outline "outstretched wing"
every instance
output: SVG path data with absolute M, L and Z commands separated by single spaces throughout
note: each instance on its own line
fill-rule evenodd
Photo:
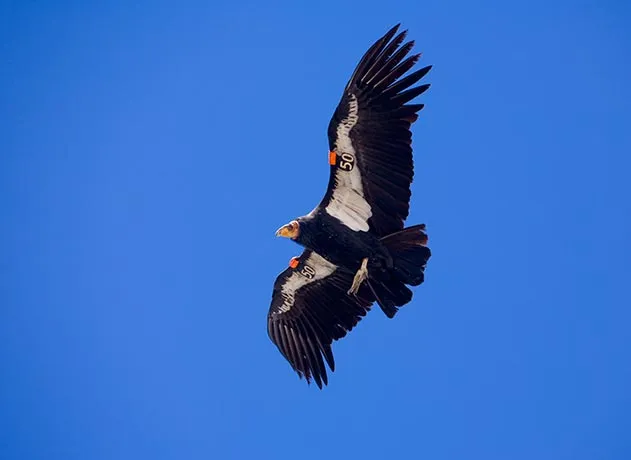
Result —
M 411 40 L 403 44 L 407 31 L 395 35 L 400 25 L 396 25 L 370 47 L 360 61 L 348 83 L 328 127 L 330 175 L 327 191 L 319 207 L 355 231 L 370 231 L 381 237 L 402 229 L 409 212 L 410 188 L 414 172 L 411 142 L 412 136 L 410 128 L 424 104 L 407 104 L 413 99 L 427 90 L 430 84 L 411 87 L 430 71 L 431 65 L 404 76 L 419 59 L 420 53 L 406 57 L 415 43 Z
M 305 377 L 308 383 L 312 377 L 320 389 L 328 383 L 327 373 L 324 360 L 334 372 L 334 359 L 331 347 L 332 342 L 345 336 L 369 310 L 373 301 L 366 290 L 360 289 L 357 299 L 347 294 L 353 279 L 353 274 L 332 264 L 311 250 L 305 250 L 300 257 L 292 259 L 289 267 L 277 277 L 273 291 L 272 300 L 268 316 L 268 334 L 270 338 L 300 377 Z

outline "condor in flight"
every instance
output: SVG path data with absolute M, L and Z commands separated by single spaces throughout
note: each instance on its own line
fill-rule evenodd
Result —
M 414 86 L 431 69 L 431 65 L 405 75 L 419 59 L 420 54 L 407 56 L 415 42 L 405 42 L 406 31 L 398 32 L 398 24 L 370 47 L 360 61 L 346 86 L 328 127 L 330 176 L 327 190 L 320 204 L 307 215 L 293 220 L 278 230 L 276 235 L 289 238 L 305 248 L 303 254 L 291 260 L 288 267 L 275 281 L 268 318 L 268 335 L 300 377 L 305 377 L 309 384 L 312 378 L 320 388 L 328 383 L 325 360 L 332 372 L 335 364 L 330 344 L 346 335 L 376 302 L 389 318 L 412 299 L 412 292 L 408 287 L 423 284 L 426 264 L 431 256 L 424 224 L 403 228 L 409 212 L 410 186 L 413 179 L 413 161 L 410 128 L 424 105 L 408 103 L 429 88 L 429 84 Z

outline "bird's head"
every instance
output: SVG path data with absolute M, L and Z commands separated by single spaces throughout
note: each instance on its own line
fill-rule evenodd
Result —
M 288 238 L 295 240 L 300 236 L 300 224 L 297 220 L 293 220 L 285 225 L 281 227 L 277 230 L 276 235 L 277 236 Z

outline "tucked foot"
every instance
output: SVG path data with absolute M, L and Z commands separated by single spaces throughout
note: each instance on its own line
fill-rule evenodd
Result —
M 355 275 L 351 287 L 347 293 L 350 295 L 356 295 L 363 281 L 367 279 L 368 275 L 367 265 L 368 263 L 368 258 L 364 258 L 359 269 Z

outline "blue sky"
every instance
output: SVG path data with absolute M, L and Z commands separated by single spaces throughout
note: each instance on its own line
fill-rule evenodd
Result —
M 0 459 L 319 459 L 323 458 L 480 459 L 626 459 L 631 457 L 631 340 L 630 335 L 631 219 L 630 154 L 631 6 L 623 1 L 482 2 L 447 1 L 331 2 L 308 5 L 295 2 L 140 2 L 2 2 L 0 18 Z M 273 235 L 280 225 L 311 210 L 323 195 L 328 178 L 326 126 L 358 58 L 373 41 L 399 21 L 424 54 L 420 65 L 433 64 L 424 110 L 414 129 L 416 172 L 409 223 L 427 222 L 433 256 L 414 300 L 391 321 L 375 308 L 346 339 L 334 345 L 337 368 L 324 392 L 299 380 L 266 336 L 266 317 L 274 278 L 301 249 Z

